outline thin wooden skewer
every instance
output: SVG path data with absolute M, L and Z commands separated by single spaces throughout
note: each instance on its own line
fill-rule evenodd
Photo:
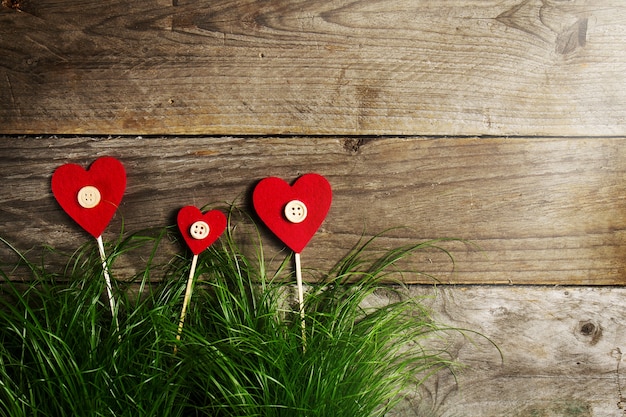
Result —
M 99 251 L 102 263 L 103 273 L 105 281 L 107 293 L 108 298 L 112 316 L 118 333 L 119 334 L 120 329 L 118 320 L 115 309 L 116 309 L 115 304 L 116 305 L 112 291 L 112 286 L 107 264 L 103 241 L 101 235 L 96 238 L 98 245 Z
M 301 268 L 301 262 L 299 253 L 295 253 L 294 260 L 295 258 L 295 268 L 298 291 L 299 310 L 301 319 L 302 334 L 303 344 L 303 349 L 306 350 L 306 327 L 304 305 L 304 297 L 303 282 Z
M 194 255 L 192 261 L 189 276 L 187 283 L 186 290 L 184 298 L 179 322 L 178 331 L 176 338 L 177 340 L 181 340 L 181 336 L 184 324 L 186 313 L 187 307 L 189 303 L 191 297 L 193 286 L 193 280 L 198 259 L 198 255 Z

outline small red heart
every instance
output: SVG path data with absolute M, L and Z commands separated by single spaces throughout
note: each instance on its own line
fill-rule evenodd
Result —
M 100 236 L 111 220 L 121 201 L 126 187 L 126 172 L 121 162 L 112 157 L 101 157 L 94 161 L 88 170 L 76 164 L 65 164 L 57 168 L 53 174 L 51 182 L 52 191 L 56 199 L 65 212 L 85 230 L 96 238 Z
M 227 222 L 226 216 L 220 210 L 212 210 L 203 214 L 196 206 L 185 206 L 179 210 L 177 218 L 178 226 L 183 237 L 188 246 L 194 255 L 198 255 L 216 241 L 226 228 Z
M 302 176 L 291 186 L 282 179 L 274 177 L 265 178 L 258 183 L 253 192 L 253 205 L 260 218 L 273 233 L 284 243 L 296 253 L 301 252 L 322 224 L 330 208 L 332 197 L 331 187 L 327 179 L 318 174 L 310 173 Z

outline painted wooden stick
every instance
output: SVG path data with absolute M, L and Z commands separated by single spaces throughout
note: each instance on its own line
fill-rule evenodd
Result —
M 306 351 L 306 326 L 304 304 L 304 294 L 300 255 L 299 253 L 295 253 L 295 267 L 297 286 L 298 290 L 299 312 L 300 314 L 302 331 L 303 347 Z
M 187 283 L 186 290 L 181 311 L 176 339 L 180 340 L 183 329 L 186 313 L 187 308 L 191 297 L 192 292 L 195 273 L 198 257 L 198 255 L 194 255 L 193 257 L 189 275 Z
M 196 267 L 198 260 L 198 255 L 212 244 L 224 231 L 227 225 L 227 218 L 220 210 L 212 210 L 203 214 L 196 206 L 185 206 L 179 210 L 177 217 L 177 223 L 180 231 L 186 243 L 194 255 L 192 259 L 189 276 L 187 281 L 186 290 L 181 311 L 176 339 L 180 342 L 188 306 L 192 295 Z M 175 345 L 174 353 L 178 352 Z
M 102 268 L 106 286 L 107 295 L 112 315 L 118 334 L 120 330 L 119 323 L 116 312 L 116 305 L 112 290 L 112 286 L 108 268 L 107 260 L 104 248 L 102 237 L 98 236 L 96 239 L 98 244 L 99 251 L 102 263 Z

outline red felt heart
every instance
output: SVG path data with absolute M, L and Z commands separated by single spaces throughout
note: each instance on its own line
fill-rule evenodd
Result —
M 179 210 L 177 218 L 178 226 L 183 237 L 188 246 L 195 255 L 197 255 L 214 243 L 225 230 L 227 223 L 226 217 L 220 210 L 212 210 L 203 214 L 196 206 L 185 206 Z
M 84 229 L 90 234 L 96 238 L 100 236 L 111 220 L 121 201 L 126 187 L 126 172 L 121 162 L 112 157 L 101 157 L 94 161 L 88 170 L 76 164 L 65 164 L 57 168 L 53 174 L 51 182 L 52 191 L 56 199 L 65 212 Z
M 265 178 L 258 183 L 253 192 L 253 205 L 260 218 L 277 237 L 296 253 L 301 252 L 319 228 L 324 220 L 331 205 L 332 193 L 330 184 L 324 177 L 318 174 L 310 173 L 302 176 L 291 186 L 282 179 L 274 177 Z M 290 207 L 290 202 L 298 210 L 304 210 L 306 214 L 292 214 L 295 218 L 290 218 L 286 210 Z M 300 207 L 301 202 L 304 208 Z

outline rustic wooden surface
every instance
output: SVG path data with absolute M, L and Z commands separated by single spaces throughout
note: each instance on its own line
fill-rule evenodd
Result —
M 505 360 L 483 338 L 455 338 L 449 347 L 452 356 L 468 366 L 457 378 L 442 373 L 419 392 L 410 395 L 394 417 L 626 417 L 624 286 L 626 273 L 626 3 L 620 0 L 361 1 L 146 0 L 142 2 L 45 0 L 2 0 L 0 4 L 0 136 L 0 158 L 0 235 L 36 259 L 43 243 L 70 251 L 89 239 L 59 208 L 49 191 L 52 170 L 64 162 L 87 164 L 103 154 L 119 157 L 127 167 L 130 184 L 118 214 L 105 234 L 105 240 L 115 240 L 123 219 L 127 231 L 174 223 L 174 212 L 183 205 L 236 203 L 249 210 L 249 194 L 256 181 L 271 174 L 290 180 L 312 170 L 327 175 L 336 194 L 327 220 L 302 255 L 305 267 L 325 269 L 357 240 L 362 230 L 368 235 L 394 225 L 411 228 L 391 231 L 379 244 L 387 247 L 440 236 L 469 239 L 483 250 L 461 244 L 448 245 L 457 262 L 455 272 L 446 258 L 432 252 L 417 256 L 406 266 L 436 274 L 444 283 L 505 285 L 441 285 L 434 296 L 425 300 L 443 322 L 482 332 L 500 346 Z M 262 238 L 271 257 L 281 246 L 265 231 Z M 415 295 L 431 294 L 431 286 L 413 285 Z M 405 275 L 407 282 L 431 282 L 425 276 Z M 116 270 L 121 279 L 132 262 Z M 3 247 L 0 262 L 12 258 Z
M 468 366 L 457 374 L 458 382 L 450 374 L 444 373 L 428 383 L 426 389 L 409 396 L 393 417 L 626 417 L 626 318 L 624 314 L 625 288 L 614 288 L 477 286 L 439 287 L 436 292 L 426 288 L 414 288 L 414 295 L 430 295 L 424 301 L 431 305 L 438 319 L 451 325 L 478 331 L 496 343 L 502 352 L 503 357 L 480 336 L 470 335 L 471 340 L 460 338 L 448 345 L 452 357 Z
M 253 214 L 249 199 L 253 186 L 265 176 L 277 176 L 291 182 L 305 172 L 319 172 L 328 178 L 334 190 L 333 205 L 323 226 L 301 256 L 306 267 L 327 269 L 354 245 L 362 232 L 369 236 L 400 225 L 408 228 L 390 231 L 380 242 L 381 247 L 391 247 L 427 239 L 450 237 L 466 239 L 481 248 L 457 243 L 446 244 L 456 260 L 456 270 L 444 255 L 428 252 L 412 258 L 409 268 L 434 273 L 445 283 L 566 284 L 624 284 L 626 277 L 626 138 L 559 139 L 453 138 L 391 138 L 381 139 L 321 138 L 302 140 L 294 138 L 117 138 L 103 139 L 81 138 L 16 138 L 0 141 L 0 212 L 3 220 L 1 235 L 23 250 L 48 244 L 69 252 L 90 238 L 60 208 L 50 192 L 50 177 L 56 167 L 69 161 L 87 166 L 100 155 L 120 157 L 128 172 L 128 188 L 117 216 L 105 233 L 105 239 L 114 240 L 121 229 L 122 218 L 128 233 L 150 227 L 174 224 L 175 213 L 181 206 L 234 203 Z M 282 247 L 270 234 L 263 235 L 271 254 Z M 429 277 L 407 273 L 406 282 L 433 282 Z
M 363 1 L 149 0 L 139 2 L 88 0 L 2 0 L 0 12 L 0 133 L 117 134 L 250 134 L 519 135 L 554 135 L 559 136 L 622 135 L 626 134 L 626 4 L 622 0 L 584 1 L 499 0 L 415 1 L 405 0 Z

